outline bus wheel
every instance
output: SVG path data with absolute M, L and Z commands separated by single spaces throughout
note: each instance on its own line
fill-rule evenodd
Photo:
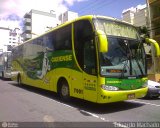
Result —
M 2 72 L 2 79 L 4 79 L 4 72 Z
M 65 101 L 69 101 L 70 99 L 70 95 L 69 88 L 68 84 L 66 80 L 64 81 L 65 80 L 61 81 L 59 87 L 60 85 L 59 94 L 61 99 Z
M 21 83 L 21 78 L 20 74 L 18 74 L 17 81 L 17 82 L 19 86 L 23 83 Z

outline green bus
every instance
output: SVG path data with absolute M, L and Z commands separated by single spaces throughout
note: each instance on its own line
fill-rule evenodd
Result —
M 141 39 L 136 28 L 130 24 L 110 17 L 102 16 L 87 15 L 65 23 L 56 27 L 44 34 L 36 38 L 29 40 L 22 44 L 16 47 L 12 51 L 12 80 L 17 81 L 19 85 L 24 84 L 52 91 L 58 93 L 63 100 L 67 100 L 71 97 L 74 97 L 97 103 L 107 103 L 127 100 L 130 99 L 140 98 L 145 96 L 148 89 L 147 84 L 147 68 L 145 51 L 143 45 L 146 41 L 153 43 L 156 49 L 156 55 L 159 55 L 159 46 L 152 40 L 148 39 L 145 41 Z

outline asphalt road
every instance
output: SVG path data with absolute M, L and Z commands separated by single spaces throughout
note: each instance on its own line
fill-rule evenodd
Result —
M 133 126 L 136 124 L 130 124 L 132 122 L 159 122 L 160 127 L 160 99 L 138 99 L 121 102 L 105 104 L 97 104 L 73 98 L 69 103 L 65 103 L 60 100 L 57 95 L 51 92 L 46 91 L 39 89 L 27 86 L 17 86 L 16 82 L 7 80 L 0 80 L 0 121 L 4 127 L 6 122 L 98 122 L 102 123 L 106 122 L 119 123 L 123 124 L 123 122 L 131 122 L 128 124 Z M 9 124 L 12 125 L 18 125 L 16 124 Z M 0 126 L 1 128 L 1 123 Z

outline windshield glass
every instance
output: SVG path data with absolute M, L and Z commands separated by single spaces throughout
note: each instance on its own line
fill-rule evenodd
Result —
M 139 37 L 136 30 L 133 26 L 125 24 L 118 22 L 113 21 L 113 22 L 107 20 L 101 19 L 95 20 L 95 23 L 96 30 L 101 30 L 105 32 L 107 37 L 108 43 L 108 52 L 102 53 L 100 53 L 100 65 L 101 75 L 103 75 L 113 77 L 142 77 L 147 74 L 146 73 L 145 50 L 144 52 L 143 44 L 141 43 L 140 42 Z
M 132 76 L 137 77 L 141 77 L 145 75 L 146 75 L 145 60 L 145 54 L 144 49 L 142 44 L 135 40 L 127 39 L 123 38 L 119 38 L 112 36 L 113 37 L 108 37 L 109 47 L 109 51 L 105 53 L 100 53 L 100 54 L 101 74 L 103 75 L 121 77 L 127 77 Z

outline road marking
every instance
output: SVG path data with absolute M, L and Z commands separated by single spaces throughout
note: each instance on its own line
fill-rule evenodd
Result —
M 156 104 L 148 103 L 149 102 L 144 102 L 136 100 L 130 100 L 128 101 L 139 103 L 145 104 L 153 106 L 160 107 L 160 105 Z
M 101 119 L 101 120 L 109 122 L 109 120 L 107 120 L 104 118 L 100 117 L 97 115 L 84 110 L 78 110 L 89 115 L 93 116 L 93 117 Z
M 79 111 L 87 114 L 92 116 L 96 118 L 98 118 L 104 121 L 108 121 L 109 123 L 109 120 L 107 120 L 104 118 L 100 117 L 97 115 L 93 113 L 91 113 L 87 111 L 80 109 L 78 109 Z M 55 101 L 65 106 L 73 109 L 77 109 L 77 108 L 66 104 L 58 101 Z
M 85 113 L 91 116 L 99 119 L 105 122 L 112 122 L 108 120 L 93 113 L 80 109 L 78 109 L 77 108 L 64 103 L 57 101 L 53 100 L 56 102 L 65 106 L 73 109 L 77 109 L 77 110 L 83 113 Z M 116 126 L 121 127 L 127 128 L 125 127 L 128 127 L 122 124 L 117 122 L 113 122 L 113 124 L 116 128 Z

